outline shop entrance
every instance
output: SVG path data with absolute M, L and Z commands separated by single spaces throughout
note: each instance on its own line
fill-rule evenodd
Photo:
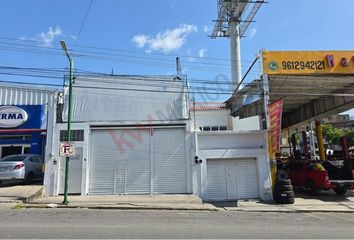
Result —
M 21 154 L 25 154 L 30 153 L 31 148 L 30 145 L 0 145 L 0 148 L 1 158 L 11 155 Z

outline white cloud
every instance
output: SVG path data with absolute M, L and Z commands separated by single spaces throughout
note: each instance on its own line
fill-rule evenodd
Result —
M 205 49 L 201 49 L 198 51 L 198 55 L 200 58 L 204 58 L 205 54 L 207 50 Z
M 64 33 L 61 27 L 59 26 L 54 27 L 56 28 L 50 27 L 49 28 L 47 32 L 42 32 L 38 34 L 37 34 L 33 37 L 28 38 L 26 37 L 22 37 L 19 39 L 26 40 L 31 40 L 38 41 L 40 46 L 48 47 L 52 46 L 52 44 L 57 38 L 58 37 L 65 37 Z M 69 36 L 69 37 L 75 40 L 76 38 L 77 37 L 73 35 Z
M 148 37 L 142 34 L 138 35 L 137 35 L 133 37 L 133 42 L 135 42 L 138 48 L 143 48 L 147 42 L 148 41 Z
M 141 34 L 134 36 L 132 40 L 138 48 L 142 48 L 146 47 L 148 51 L 161 51 L 166 53 L 171 51 L 180 49 L 187 41 L 187 36 L 191 33 L 199 31 L 195 25 L 184 24 L 180 24 L 177 28 L 171 29 L 173 30 L 168 29 L 163 32 L 160 32 L 153 36 Z
M 50 29 L 46 32 L 41 32 L 41 33 L 36 35 L 35 38 L 35 40 L 42 42 L 43 45 L 46 46 L 51 46 L 56 37 L 63 36 L 63 32 L 61 28 L 58 26 L 57 25 L 54 29 L 51 27 L 48 28 Z
M 257 30 L 258 29 L 255 28 L 251 29 L 250 34 L 251 35 L 249 35 L 251 39 L 254 38 L 257 32 Z
M 203 28 L 203 32 L 205 33 L 210 32 L 210 28 L 206 25 L 204 25 Z

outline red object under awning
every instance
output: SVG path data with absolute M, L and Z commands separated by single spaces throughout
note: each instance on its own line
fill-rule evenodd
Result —
M 41 132 L 45 132 L 48 130 L 44 129 L 0 129 L 0 134 L 7 133 L 30 133 Z

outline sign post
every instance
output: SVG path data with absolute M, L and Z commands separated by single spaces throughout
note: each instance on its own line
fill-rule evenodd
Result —
M 72 95 L 72 91 L 73 71 L 73 61 L 70 56 L 66 45 L 64 41 L 60 41 L 60 43 L 69 61 L 69 82 L 68 111 L 67 130 L 67 141 L 70 142 L 71 140 L 71 121 Z M 66 161 L 64 187 L 64 197 L 63 204 L 67 205 L 68 203 L 68 198 L 67 200 L 68 192 L 68 185 L 69 165 L 69 157 L 66 157 Z

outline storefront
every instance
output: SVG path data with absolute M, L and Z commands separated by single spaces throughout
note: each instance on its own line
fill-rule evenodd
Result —
M 187 95 L 185 88 L 185 81 L 176 79 L 170 76 L 160 76 L 154 77 L 140 76 L 77 76 L 73 88 L 73 104 L 71 124 L 72 134 L 71 142 L 75 147 L 75 156 L 70 158 L 68 180 L 68 193 L 86 195 L 146 194 L 182 194 L 193 193 L 192 184 L 192 164 L 194 160 L 191 154 L 191 134 L 187 132 L 187 125 L 189 121 Z M 55 123 L 51 148 L 48 154 L 45 177 L 46 195 L 53 196 L 64 193 L 65 165 L 66 158 L 59 155 L 59 143 L 66 142 L 68 111 L 66 91 L 64 97 L 63 121 Z M 143 80 L 146 86 L 139 86 Z
M 1 158 L 9 155 L 33 153 L 34 154 L 43 154 L 43 149 L 45 145 L 46 125 L 45 107 L 42 105 L 11 105 L 9 106 L 0 106 L 0 154 Z
M 276 163 L 276 153 L 280 154 L 281 129 L 287 132 L 315 121 L 319 123 L 321 119 L 349 110 L 354 108 L 354 51 L 263 51 L 262 58 L 263 72 L 261 78 L 248 83 L 245 87 L 235 92 L 231 98 L 227 101 L 227 105 L 231 108 L 231 114 L 236 117 L 244 118 L 256 116 L 263 116 L 263 126 L 268 132 L 268 136 L 264 142 L 264 146 L 268 146 L 273 179 L 275 179 Z M 324 148 L 323 144 L 319 144 L 319 159 L 325 160 Z M 316 157 L 315 151 L 312 156 Z M 305 151 L 304 155 L 309 155 Z

